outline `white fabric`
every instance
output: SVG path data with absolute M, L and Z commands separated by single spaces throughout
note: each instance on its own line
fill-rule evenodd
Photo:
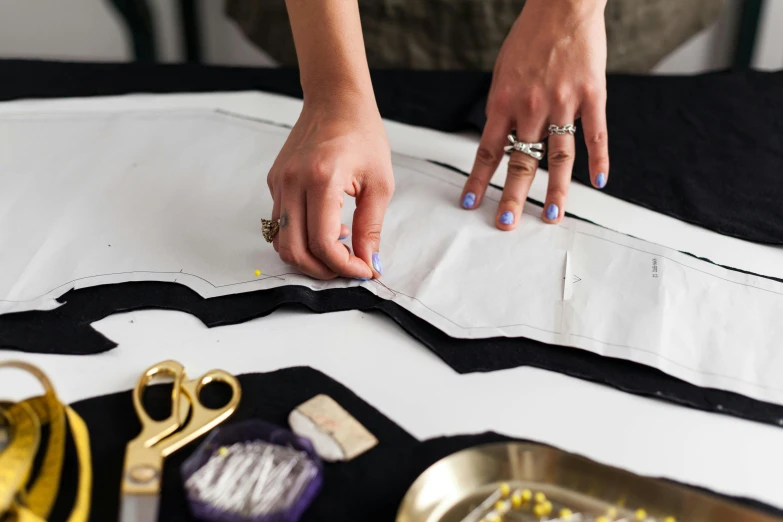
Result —
M 321 315 L 282 310 L 268 317 L 236 326 L 208 329 L 186 314 L 161 311 L 147 311 L 111 316 L 95 326 L 120 346 L 108 353 L 89 357 L 53 356 L 0 351 L 0 358 L 23 359 L 39 365 L 49 374 L 64 400 L 71 401 L 130 388 L 144 368 L 168 357 L 182 361 L 193 376 L 215 366 L 234 372 L 269 371 L 294 365 L 309 365 L 336 378 L 419 438 L 488 430 L 540 441 L 645 475 L 665 477 L 735 495 L 750 497 L 783 507 L 780 495 L 779 462 L 783 461 L 783 430 L 721 415 L 708 414 L 642 398 L 542 370 L 521 368 L 488 374 L 457 375 L 433 355 L 383 317 L 355 312 Z M 575 183 L 571 188 L 568 209 L 598 223 L 674 249 L 692 251 L 723 264 L 777 276 L 783 275 L 780 249 L 727 238 L 622 202 Z M 0 113 L 98 111 L 127 109 L 216 108 L 293 124 L 302 102 L 263 94 L 149 96 L 0 103 Z M 397 152 L 440 160 L 469 171 L 477 144 L 476 137 L 454 136 L 387 122 L 392 148 Z M 0 379 L 0 395 L 14 397 L 38 391 L 31 379 L 5 371 Z M 542 201 L 546 186 L 547 172 L 539 172 L 530 195 Z M 494 181 L 503 182 L 503 166 Z
M 456 338 L 525 337 L 584 349 L 653 366 L 695 384 L 732 391 L 783 404 L 783 385 L 775 380 L 783 371 L 783 360 L 775 355 L 783 339 L 783 284 L 727 270 L 668 249 L 567 217 L 557 227 L 542 223 L 538 206 L 528 205 L 516 231 L 504 234 L 492 225 L 501 191 L 490 188 L 479 211 L 466 212 L 457 205 L 465 177 L 448 169 L 400 155 L 394 156 L 396 191 L 385 220 L 383 239 L 384 278 L 363 283 L 344 279 L 322 282 L 303 277 L 284 264 L 258 233 L 259 216 L 272 216 L 272 203 L 264 177 L 288 134 L 285 128 L 214 110 L 182 110 L 7 116 L 0 120 L 0 138 L 11 152 L 0 157 L 0 242 L 6 246 L 0 278 L 0 312 L 56 307 L 55 299 L 71 288 L 137 280 L 178 281 L 207 298 L 296 283 L 317 290 L 358 285 L 395 302 Z M 354 207 L 351 198 L 343 209 L 343 221 L 350 225 Z

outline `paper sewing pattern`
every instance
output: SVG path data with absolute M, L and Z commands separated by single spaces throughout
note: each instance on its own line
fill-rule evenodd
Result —
M 525 337 L 643 363 L 697 385 L 715 387 L 783 405 L 783 358 L 776 354 L 783 338 L 783 285 L 772 280 L 731 271 L 678 252 L 568 217 L 557 227 L 539 220 L 540 208 L 528 204 L 516 232 L 502 233 L 492 225 L 500 192 L 490 187 L 481 208 L 468 212 L 457 205 L 464 178 L 455 172 L 412 157 L 394 155 L 396 192 L 385 217 L 382 250 L 384 277 L 379 281 L 313 281 L 282 263 L 260 234 L 260 218 L 270 216 L 272 205 L 265 176 L 288 133 L 288 129 L 213 110 L 157 111 L 12 115 L 0 119 L 0 313 L 53 308 L 57 297 L 74 288 L 129 281 L 161 281 L 182 283 L 206 298 L 294 284 L 317 290 L 361 285 L 381 298 L 390 299 L 454 338 Z M 342 221 L 350 226 L 354 203 L 347 197 Z

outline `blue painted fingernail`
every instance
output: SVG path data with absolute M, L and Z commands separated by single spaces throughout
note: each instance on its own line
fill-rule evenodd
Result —
M 372 264 L 374 269 L 380 274 L 382 274 L 382 266 L 381 261 L 379 255 L 377 252 L 372 254 Z
M 476 199 L 476 195 L 471 192 L 467 192 L 464 196 L 462 200 L 462 207 L 466 209 L 472 209 L 475 204 Z
M 600 173 L 596 176 L 596 180 L 595 180 L 597 188 L 602 189 L 605 187 L 607 181 L 606 180 L 606 176 L 604 173 Z
M 347 236 L 341 236 L 337 239 L 341 241 L 346 239 L 350 236 L 345 235 Z
M 499 222 L 504 225 L 512 225 L 514 222 L 514 216 L 512 212 L 510 211 L 506 211 L 501 214 L 501 215 L 499 219 Z
M 356 278 L 356 280 L 364 282 L 365 281 L 367 281 L 371 279 L 369 278 Z
M 556 220 L 558 217 L 559 213 L 559 209 L 557 205 L 555 204 L 551 204 L 547 207 L 546 212 L 546 218 L 552 221 Z

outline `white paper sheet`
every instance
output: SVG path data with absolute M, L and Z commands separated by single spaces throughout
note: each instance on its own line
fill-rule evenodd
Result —
M 415 158 L 394 156 L 397 190 L 385 220 L 382 250 L 385 274 L 381 282 L 314 281 L 293 272 L 261 238 L 259 219 L 272 214 L 265 176 L 288 131 L 283 128 L 216 111 L 188 110 L 3 116 L 0 128 L 0 313 L 56 307 L 54 299 L 71 288 L 134 280 L 174 281 L 187 285 L 206 298 L 297 283 L 316 289 L 362 285 L 383 298 L 391 299 L 455 338 L 523 336 L 641 362 L 696 384 L 729 390 L 783 404 L 783 387 L 775 382 L 783 367 L 775 349 L 783 338 L 783 328 L 775 322 L 783 310 L 783 288 L 776 282 L 729 271 L 668 249 L 568 218 L 557 227 L 541 223 L 538 208 L 528 207 L 518 229 L 509 235 L 493 228 L 494 204 L 469 213 L 457 207 L 463 176 Z M 354 202 L 347 198 L 343 221 L 350 224 Z M 491 188 L 487 199 L 498 200 L 499 192 Z

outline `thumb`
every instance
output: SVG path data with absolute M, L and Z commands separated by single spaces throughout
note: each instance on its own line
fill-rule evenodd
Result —
M 385 212 L 394 190 L 393 182 L 377 182 L 362 188 L 357 198 L 357 204 L 353 219 L 353 232 L 352 236 L 354 253 L 357 257 L 365 261 L 373 270 L 376 278 L 382 275 L 382 264 L 380 256 L 380 246 L 382 225 Z

